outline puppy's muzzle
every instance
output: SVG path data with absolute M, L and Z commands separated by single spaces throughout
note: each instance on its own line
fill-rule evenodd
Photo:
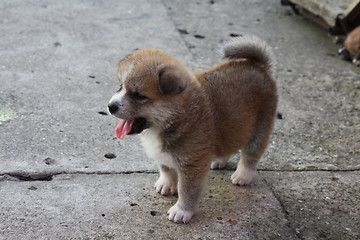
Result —
M 109 103 L 108 105 L 108 109 L 111 114 L 112 114 L 116 113 L 119 109 L 119 108 L 118 104 L 113 103 Z

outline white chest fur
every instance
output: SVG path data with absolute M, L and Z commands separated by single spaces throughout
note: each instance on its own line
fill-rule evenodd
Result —
M 162 151 L 163 146 L 163 142 L 161 138 L 158 130 L 152 128 L 148 128 L 144 132 L 140 134 L 142 142 L 143 145 L 148 156 L 149 157 L 153 159 L 157 162 L 159 166 L 164 165 L 169 167 L 170 168 L 175 169 L 177 168 L 172 156 L 168 153 Z

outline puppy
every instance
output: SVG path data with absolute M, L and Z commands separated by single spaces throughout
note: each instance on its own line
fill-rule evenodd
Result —
M 170 221 L 188 223 L 196 210 L 210 168 L 223 168 L 230 157 L 241 149 L 241 159 L 231 179 L 233 184 L 246 185 L 252 181 L 260 158 L 266 149 L 273 128 L 278 98 L 276 84 L 270 73 L 270 58 L 268 45 L 256 37 L 241 37 L 225 44 L 223 51 L 227 61 L 202 73 L 192 73 L 176 59 L 156 49 L 139 50 L 123 59 L 120 63 L 118 74 L 120 81 L 120 89 L 113 96 L 108 105 L 109 112 L 120 119 L 116 129 L 117 136 L 122 139 L 129 134 L 140 134 L 142 142 L 148 156 L 157 161 L 160 175 L 154 186 L 157 192 L 163 195 L 171 195 L 178 193 L 177 203 L 169 209 L 168 213 Z
M 352 61 L 357 67 L 360 67 L 360 26 L 356 28 L 347 35 L 344 43 L 344 47 L 340 49 L 339 50 L 339 55 L 341 55 L 344 60 Z

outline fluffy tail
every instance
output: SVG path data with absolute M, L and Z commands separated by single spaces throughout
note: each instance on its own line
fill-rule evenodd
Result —
M 253 36 L 245 36 L 243 37 L 238 37 L 226 42 L 223 48 L 224 58 L 233 59 L 242 59 L 246 58 L 264 65 L 269 69 L 271 68 L 271 58 L 272 52 L 270 47 L 262 40 L 257 37 Z

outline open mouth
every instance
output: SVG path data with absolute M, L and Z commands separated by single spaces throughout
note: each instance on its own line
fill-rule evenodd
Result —
M 124 139 L 126 135 L 134 134 L 138 134 L 148 127 L 148 126 L 147 122 L 145 118 L 138 118 L 134 120 L 128 120 L 120 119 L 120 120 L 116 128 L 116 134 L 119 139 Z

